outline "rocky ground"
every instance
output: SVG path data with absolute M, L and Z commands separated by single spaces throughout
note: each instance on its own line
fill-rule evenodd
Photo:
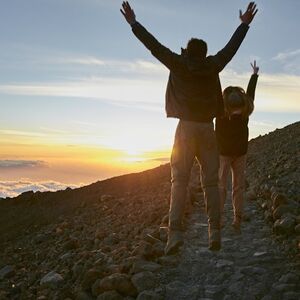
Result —
M 0 202 L 0 299 L 100 299 L 268 299 L 300 299 L 300 280 L 299 233 L 300 215 L 299 156 L 300 122 L 250 141 L 248 163 L 248 183 L 245 221 L 240 236 L 231 231 L 232 208 L 229 200 L 226 205 L 226 225 L 223 231 L 223 246 L 221 251 L 215 253 L 207 250 L 207 224 L 200 192 L 196 196 L 196 202 L 187 208 L 185 244 L 177 256 L 163 256 L 163 250 L 166 239 L 166 231 L 161 220 L 167 214 L 170 194 L 170 169 L 168 165 L 140 173 L 122 176 L 96 183 L 83 188 L 52 193 L 26 193 L 14 199 L 7 199 Z

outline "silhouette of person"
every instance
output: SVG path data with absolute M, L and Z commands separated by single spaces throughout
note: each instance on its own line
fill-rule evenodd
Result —
M 189 40 L 186 48 L 181 50 L 181 54 L 177 54 L 164 46 L 137 21 L 135 14 L 128 2 L 123 2 L 121 12 L 132 28 L 133 33 L 160 62 L 170 70 L 166 93 L 166 111 L 167 117 L 179 118 L 179 122 L 176 130 L 174 143 L 171 156 L 171 197 L 169 213 L 168 240 L 165 249 L 165 255 L 175 253 L 183 243 L 183 228 L 182 224 L 186 197 L 191 168 L 196 157 L 201 167 L 202 186 L 204 193 L 208 218 L 209 249 L 218 251 L 221 247 L 220 218 L 220 201 L 218 185 L 218 174 L 219 162 L 216 139 L 214 130 L 213 119 L 223 111 L 222 96 L 219 74 L 233 57 L 241 44 L 257 11 L 255 3 L 251 1 L 245 13 L 240 12 L 241 23 L 236 30 L 227 45 L 214 56 L 207 56 L 207 45 L 205 41 L 195 38 Z
M 255 61 L 251 65 L 253 70 L 246 93 L 242 87 L 234 86 L 229 86 L 223 91 L 224 111 L 224 115 L 216 118 L 216 133 L 220 158 L 219 180 L 221 207 L 221 226 L 224 225 L 223 215 L 225 202 L 227 194 L 227 181 L 230 170 L 232 175 L 232 202 L 234 215 L 232 226 L 237 233 L 241 233 L 241 225 L 243 213 L 244 192 L 245 182 L 246 160 L 248 145 L 248 138 L 249 132 L 248 127 L 249 117 L 253 111 L 254 105 L 255 90 L 258 78 L 258 74 L 259 68 Z

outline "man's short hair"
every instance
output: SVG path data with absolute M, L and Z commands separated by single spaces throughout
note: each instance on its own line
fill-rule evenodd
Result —
M 207 46 L 206 42 L 201 39 L 193 38 L 192 38 L 188 41 L 187 46 L 187 51 L 188 55 L 192 57 L 196 57 L 205 58 L 207 54 Z

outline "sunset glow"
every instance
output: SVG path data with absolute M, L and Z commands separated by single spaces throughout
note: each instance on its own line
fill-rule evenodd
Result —
M 165 91 L 169 71 L 149 53 L 134 36 L 119 11 L 121 1 L 75 1 L 45 0 L 41 6 L 37 0 L 18 1 L 17 9 L 15 1 L 4 1 L 0 14 L 0 26 L 2 30 L 0 54 L 1 75 L 0 73 L 0 197 L 17 194 L 32 186 L 42 190 L 45 186 L 61 188 L 69 185 L 76 186 L 123 174 L 145 170 L 169 162 L 177 121 L 165 117 Z M 259 12 L 237 54 L 221 74 L 222 86 L 237 85 L 246 88 L 251 72 L 250 61 L 256 60 L 260 68 L 254 111 L 249 124 L 251 138 L 299 120 L 300 112 L 299 100 L 300 88 L 300 47 L 298 39 L 300 25 L 297 13 L 300 8 L 300 2 L 275 0 L 271 2 L 257 1 Z M 187 40 L 193 36 L 207 40 L 209 54 L 214 54 L 224 46 L 239 23 L 238 10 L 245 6 L 245 2 L 232 0 L 221 3 L 217 1 L 173 1 L 171 8 L 169 2 L 156 0 L 150 1 L 133 1 L 138 20 L 164 44 L 176 52 L 186 45 Z M 293 36 L 286 32 L 293 32 Z

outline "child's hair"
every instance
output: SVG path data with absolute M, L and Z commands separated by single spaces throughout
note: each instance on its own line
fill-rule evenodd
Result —
M 229 86 L 223 91 L 223 95 L 224 107 L 225 116 L 229 118 L 232 114 L 235 111 L 240 109 L 241 111 L 242 116 L 246 118 L 252 113 L 254 109 L 254 105 L 253 100 L 250 96 L 246 94 L 243 88 L 235 86 Z

